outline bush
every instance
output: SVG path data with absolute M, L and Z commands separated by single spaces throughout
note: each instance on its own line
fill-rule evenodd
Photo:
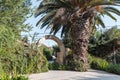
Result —
M 106 69 L 109 64 L 106 60 L 100 58 L 92 57 L 93 58 L 91 64 L 90 63 L 91 68 L 96 69 L 102 70 L 106 70 Z
M 22 45 L 18 43 L 17 42 L 16 47 L 14 53 L 0 54 L 0 71 L 3 71 L 1 72 L 0 72 L 1 75 L 2 73 L 2 72 L 8 74 L 8 75 L 11 74 L 11 75 L 18 74 L 24 74 L 35 73 L 48 71 L 48 64 L 46 59 L 41 51 L 36 48 L 36 45 L 31 44 L 31 46 L 27 47 L 25 47 Z
M 86 68 L 83 67 L 83 62 L 81 61 L 74 60 L 70 60 L 68 63 L 68 68 L 67 69 L 69 70 L 78 71 L 82 72 L 87 71 Z M 89 66 L 87 65 L 86 65 L 87 67 Z
M 28 78 L 24 76 L 14 76 L 10 77 L 9 75 L 2 75 L 0 78 L 0 80 L 28 80 Z
M 87 58 L 89 66 L 90 67 L 91 62 L 92 64 L 93 58 L 90 54 L 89 54 L 87 54 Z
M 90 59 L 90 64 L 91 68 L 105 71 L 112 73 L 119 74 L 120 76 L 120 64 L 112 64 L 107 62 L 106 60 L 99 58 L 91 56 L 90 55 L 88 59 Z
M 43 50 L 43 53 L 45 57 L 46 57 L 48 61 L 51 61 L 52 59 L 52 55 L 53 51 L 45 47 Z
M 56 45 L 54 46 L 53 47 L 54 52 L 60 52 L 60 48 Z
M 109 64 L 106 70 L 108 72 L 118 74 L 120 75 L 120 64 Z
M 48 65 L 49 70 L 66 70 L 67 68 L 67 66 L 65 65 L 60 64 L 55 62 L 56 63 L 49 63 L 49 67 Z
M 42 66 L 39 68 L 41 68 L 41 72 L 47 72 L 48 70 L 48 62 L 46 58 L 44 57 L 42 58 L 44 58 L 42 62 Z
M 84 72 L 82 71 L 86 71 L 86 68 L 83 67 L 83 62 L 82 61 L 74 60 L 72 56 L 72 55 L 71 51 L 66 57 L 66 59 L 65 63 L 67 66 L 68 71 L 69 70 L 80 71 Z M 86 65 L 87 69 L 89 66 L 87 63 Z
M 9 80 L 27 80 L 29 79 L 23 76 L 16 76 L 18 77 L 13 77 Z

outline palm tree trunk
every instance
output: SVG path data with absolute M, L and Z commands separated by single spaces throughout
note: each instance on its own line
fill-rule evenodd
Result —
M 78 19 L 74 19 L 72 26 L 71 33 L 72 41 L 73 59 L 76 63 L 77 61 L 77 65 L 75 65 L 75 69 L 73 70 L 82 71 L 87 71 L 88 67 L 87 58 L 87 52 L 88 42 L 90 31 L 89 27 L 90 25 L 90 18 L 86 19 L 80 18 Z

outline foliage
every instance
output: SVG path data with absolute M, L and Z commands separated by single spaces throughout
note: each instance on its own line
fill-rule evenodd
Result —
M 46 58 L 48 61 L 52 60 L 53 50 L 49 49 L 47 46 L 43 45 L 42 44 L 39 48 L 40 50 Z
M 69 32 L 63 36 L 62 40 L 65 47 L 68 48 L 72 49 L 72 45 L 71 47 L 72 43 L 72 40 L 70 34 L 70 32 Z
M 120 64 L 113 64 L 109 62 L 108 62 L 104 59 L 96 57 L 89 55 L 87 56 L 89 56 L 88 61 L 90 61 L 90 63 L 89 63 L 91 68 L 101 70 L 112 73 L 119 74 L 120 76 Z
M 120 75 L 120 64 L 109 64 L 106 70 L 108 72 L 118 74 Z
M 84 70 L 83 63 L 83 62 L 76 60 L 70 60 L 68 64 L 69 68 L 67 69 L 71 70 L 83 72 L 87 70 L 85 68 Z M 88 66 L 87 64 L 86 66 Z
M 42 15 L 42 16 L 38 22 L 38 23 L 36 24 L 41 26 L 41 28 L 47 27 L 45 28 L 48 29 L 50 28 L 50 33 L 54 35 L 60 30 L 61 30 L 61 37 L 69 32 L 70 32 L 69 34 L 71 35 L 72 43 L 72 49 L 74 54 L 73 58 L 76 58 L 73 60 L 70 62 L 72 65 L 75 65 L 73 70 L 85 71 L 84 70 L 80 70 L 79 66 L 87 69 L 86 63 L 87 64 L 86 60 L 86 56 L 85 56 L 87 52 L 88 41 L 89 35 L 91 31 L 91 26 L 93 30 L 96 26 L 96 25 L 100 25 L 103 27 L 105 27 L 104 23 L 101 18 L 104 15 L 106 15 L 114 20 L 116 20 L 116 18 L 111 14 L 113 13 L 119 15 L 120 15 L 120 11 L 114 7 L 113 8 L 113 5 L 118 6 L 120 4 L 119 1 L 111 0 L 41 0 L 41 2 L 39 6 L 36 11 L 35 16 L 37 17 Z M 112 6 L 101 6 L 103 5 L 112 5 Z M 72 63 L 74 60 L 75 64 L 73 63 L 73 64 Z M 76 65 L 76 67 L 78 68 L 74 68 Z M 82 44 L 84 45 L 81 45 Z
M 12 29 L 8 27 L 9 28 L 3 27 L 5 26 L 0 26 L 0 54 L 5 54 L 14 52 L 15 45 L 14 44 L 16 43 L 14 43 L 18 37 L 18 36 L 15 35 Z M 11 46 L 12 46 L 12 47 L 11 48 Z
M 29 79 L 23 76 L 16 76 L 18 77 L 13 77 L 10 79 L 15 80 L 27 80 Z
M 24 76 L 12 76 L 10 79 L 10 76 L 6 75 L 2 75 L 0 78 L 0 80 L 28 80 L 28 78 Z
M 93 20 L 92 25 L 88 25 L 91 26 L 95 27 L 95 25 L 102 25 L 100 26 L 105 27 L 104 23 L 102 21 L 101 17 L 103 17 L 103 15 L 107 15 L 108 16 L 114 20 L 116 20 L 116 19 L 111 13 L 117 14 L 118 16 L 120 15 L 120 11 L 118 10 L 113 6 L 106 6 L 100 7 L 103 5 L 113 5 L 118 6 L 119 2 L 120 1 L 110 0 L 101 1 L 99 0 L 94 1 L 92 0 L 87 1 L 81 0 L 70 0 L 72 1 L 64 0 L 42 0 L 39 6 L 36 11 L 35 15 L 36 17 L 38 16 L 42 16 L 40 15 L 44 14 L 42 18 L 38 21 L 37 25 L 39 25 L 42 27 L 40 28 L 46 27 L 46 29 L 49 29 L 49 27 L 51 28 L 51 32 L 50 33 L 56 34 L 62 27 L 62 31 L 61 35 L 66 34 L 71 30 L 71 20 L 75 18 L 72 17 L 74 17 L 74 13 L 78 14 L 76 12 L 81 9 L 83 9 L 83 13 L 85 11 L 87 11 L 88 14 L 92 13 L 93 15 L 90 16 L 93 16 L 93 19 L 91 21 Z M 76 7 L 79 7 L 77 10 Z M 89 15 L 85 15 L 85 16 L 89 16 Z
M 49 63 L 49 67 L 48 65 L 49 70 L 67 70 L 67 65 L 65 65 L 54 62 L 55 63 Z
M 111 73 L 120 74 L 120 64 L 112 64 L 108 62 L 104 59 L 98 57 L 92 56 L 89 54 L 87 55 L 89 66 L 90 64 L 90 68 L 95 69 L 106 71 Z M 69 62 L 66 63 L 68 64 L 61 65 L 57 63 L 49 63 L 49 66 L 48 66 L 50 70 L 71 70 L 76 69 L 74 70 L 78 71 L 80 70 L 78 69 L 82 67 L 79 67 L 81 65 L 77 64 L 79 62 L 75 61 L 77 62 L 74 61 L 74 65 L 73 62 L 72 63 L 71 65 L 70 62 L 73 60 L 70 60 L 71 59 L 71 55 L 72 54 L 68 55 L 66 59 L 68 59 L 69 57 Z M 74 67 L 75 64 L 77 67 L 78 65 L 78 68 Z M 83 69 L 79 69 L 81 70 Z
M 21 32 L 26 31 L 27 31 L 31 30 L 31 26 L 27 25 L 29 24 L 24 24 L 25 20 L 29 18 L 31 14 L 30 3 L 31 5 L 30 0 L 0 0 L 0 19 L 1 17 L 0 24 L 0 65 L 0 76 L 3 73 L 10 75 L 21 74 L 29 73 L 40 72 L 46 71 L 48 70 L 48 66 L 46 58 L 43 55 L 39 50 L 38 51 L 35 44 L 37 43 L 32 42 L 31 44 L 26 41 L 22 40 L 20 34 L 21 36 Z M 23 79 L 21 78 L 13 78 L 16 79 Z M 32 41 L 34 38 L 33 36 Z
M 47 67 L 48 67 L 47 65 L 47 61 L 46 59 L 40 51 L 37 51 L 37 50 L 30 47 L 26 47 L 26 48 L 19 45 L 19 46 L 16 47 L 16 52 L 8 56 L 4 55 L 4 57 L 2 54 L 1 58 L 2 70 L 5 72 L 3 73 L 10 74 L 22 74 L 31 73 L 40 72 L 44 72 L 48 70 Z
M 67 65 L 67 68 L 68 70 L 81 71 L 81 72 L 86 71 L 82 66 L 83 66 L 83 63 L 80 61 L 78 61 L 72 58 L 72 54 L 73 56 L 72 52 L 68 54 L 65 59 L 65 65 Z M 85 65 L 88 67 L 89 69 L 89 65 Z
M 30 0 L 19 0 L 21 1 L 13 0 L 1 0 L 0 3 L 1 7 L 0 5 L 0 16 L 1 18 L 0 25 L 3 26 L 7 28 L 7 27 L 11 27 L 14 33 L 16 33 L 18 36 L 20 32 L 25 30 L 25 28 L 29 27 L 27 26 L 24 24 L 23 24 L 25 21 L 29 16 L 26 15 L 31 14 L 30 11 L 31 10 L 30 7 Z
M 14 44 L 16 44 L 14 48 L 14 52 L 13 53 L 9 53 L 9 55 L 7 55 L 8 53 L 1 54 L 0 59 L 0 63 L 2 64 L 0 69 L 2 69 L 0 70 L 4 72 L 4 73 L 13 75 L 16 74 L 25 74 L 39 72 L 44 72 L 48 71 L 48 64 L 46 59 L 43 55 L 42 51 L 40 51 L 37 47 L 36 42 L 32 42 L 31 44 L 27 42 L 25 41 L 27 40 L 23 40 L 14 42 Z M 27 45 L 24 45 L 25 44 Z
M 104 44 L 115 39 L 116 38 L 118 38 L 120 33 L 120 28 L 119 30 L 117 26 L 113 26 L 112 28 L 104 30 L 105 31 L 96 31 L 94 35 L 91 36 L 89 40 L 91 45 L 93 45 L 93 47 L 96 46 Z
M 54 52 L 60 52 L 60 48 L 56 45 L 54 46 L 53 47 Z
M 94 57 L 92 57 L 92 61 L 90 65 L 91 65 L 91 68 L 101 70 L 106 70 L 107 66 L 108 68 L 109 63 L 105 60 L 100 58 Z
M 15 0 L 0 0 L 0 18 L 1 16 L 0 25 L 0 54 L 2 54 L 2 55 L 14 53 L 15 49 L 15 47 L 16 47 L 14 42 L 16 42 L 19 38 L 20 40 L 20 35 L 21 31 L 24 31 L 31 27 L 31 26 L 26 25 L 24 24 L 25 20 L 30 16 L 27 16 L 27 15 L 32 13 L 29 13 L 31 9 L 30 8 L 30 0 L 23 0 L 19 1 Z
M 113 27 L 107 30 L 103 33 L 103 37 L 106 37 L 104 38 L 106 41 L 110 40 L 114 40 L 116 38 L 120 37 L 120 29 L 118 27 L 120 26 L 113 26 Z
M 119 37 L 120 32 L 120 28 L 119 30 L 116 26 L 111 28 L 107 30 L 106 29 L 103 33 L 99 31 L 98 31 L 92 36 L 90 37 L 89 42 L 89 50 L 88 48 L 89 53 L 90 53 L 95 56 L 104 57 L 105 57 L 111 54 L 112 52 L 113 54 L 113 48 L 116 44 L 115 43 L 115 39 Z
M 44 56 L 46 57 L 48 61 L 52 60 L 52 57 L 53 51 L 48 48 L 44 48 L 43 51 Z
M 47 72 L 48 70 L 48 64 L 47 59 L 43 56 L 41 57 L 44 57 L 40 60 L 42 60 L 41 64 L 38 64 L 42 66 L 36 66 L 38 67 L 40 71 L 38 72 Z M 39 61 L 39 63 L 40 63 L 40 62 Z

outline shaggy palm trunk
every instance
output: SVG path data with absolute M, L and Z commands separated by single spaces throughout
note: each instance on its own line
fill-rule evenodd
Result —
M 79 16 L 80 17 L 76 16 L 79 18 L 74 17 L 73 21 L 72 22 L 71 36 L 72 40 L 72 45 L 73 49 L 72 47 L 73 53 L 73 58 L 75 66 L 74 64 L 74 70 L 79 71 L 87 71 L 88 67 L 87 58 L 87 54 L 88 40 L 90 32 L 89 28 L 90 24 L 90 18 L 88 18 L 90 17 L 86 18 Z

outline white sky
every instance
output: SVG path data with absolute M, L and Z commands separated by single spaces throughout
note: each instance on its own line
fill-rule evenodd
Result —
M 45 32 L 44 32 L 45 30 L 46 29 L 41 29 L 38 27 L 36 27 L 36 24 L 40 17 L 36 18 L 33 16 L 27 20 L 26 23 L 28 23 L 34 27 L 32 31 L 31 30 L 30 34 L 34 34 L 35 32 L 40 33 L 38 36 L 38 38 L 40 38 L 45 35 L 49 34 L 49 30 L 48 30 Z M 104 19 L 104 22 L 106 26 L 109 26 L 105 28 L 108 29 L 110 28 L 110 26 L 120 25 L 120 16 L 116 16 L 115 14 L 116 19 L 117 17 L 117 22 L 114 21 L 108 17 L 105 16 L 103 19 Z M 57 45 L 56 42 L 55 42 L 51 40 L 46 40 L 44 43 L 45 45 L 50 46 Z M 36 8 L 39 4 L 39 2 L 37 2 L 34 0 L 32 0 L 32 8 Z M 56 36 L 60 38 L 60 34 L 59 32 Z M 119 9 L 120 11 L 120 7 L 116 7 Z M 26 33 L 23 33 L 24 36 Z M 46 33 L 44 34 L 40 34 L 43 33 Z M 120 26 L 118 27 L 119 29 L 120 27 Z M 40 1 L 41 1 L 42 0 L 40 0 Z

